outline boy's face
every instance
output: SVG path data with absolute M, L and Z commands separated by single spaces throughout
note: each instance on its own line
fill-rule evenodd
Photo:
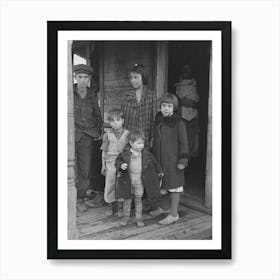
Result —
M 88 74 L 84 73 L 79 73 L 75 75 L 75 80 L 76 78 L 79 87 L 87 87 L 89 83 L 90 77 L 92 77 Z
M 124 119 L 122 118 L 115 118 L 117 117 L 113 118 L 113 120 L 109 121 L 110 125 L 114 130 L 118 130 L 123 127 L 124 121 Z
M 138 139 L 133 142 L 131 141 L 129 142 L 131 146 L 131 147 L 134 151 L 141 152 L 144 147 L 144 140 L 142 139 Z
M 142 85 L 143 87 L 142 75 L 138 73 L 131 72 L 130 75 L 130 82 L 133 88 L 137 89 L 141 87 Z
M 173 114 L 174 110 L 174 105 L 171 103 L 162 103 L 161 106 L 161 113 L 165 116 L 169 116 Z

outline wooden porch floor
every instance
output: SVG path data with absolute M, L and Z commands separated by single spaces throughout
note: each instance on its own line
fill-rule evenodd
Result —
M 174 224 L 166 226 L 159 225 L 157 222 L 165 216 L 163 215 L 153 217 L 146 213 L 144 213 L 143 217 L 145 225 L 144 227 L 138 228 L 131 220 L 126 227 L 120 227 L 119 222 L 121 218 L 115 217 L 105 217 L 105 207 L 95 209 L 91 208 L 87 212 L 80 214 L 77 219 L 77 225 L 79 232 L 79 240 L 114 240 L 123 239 L 146 240 L 150 239 L 161 240 L 199 240 L 212 239 L 212 216 L 208 214 L 189 208 L 183 205 L 180 205 L 179 210 L 180 219 Z M 134 217 L 134 213 L 132 210 L 131 219 L 132 221 Z

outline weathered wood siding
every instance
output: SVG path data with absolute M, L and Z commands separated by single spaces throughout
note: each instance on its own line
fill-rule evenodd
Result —
M 122 93 L 129 89 L 130 85 L 128 76 L 128 72 L 135 63 L 144 65 L 149 78 L 148 88 L 154 89 L 155 85 L 155 78 L 156 46 L 156 42 L 144 41 L 115 41 L 113 42 L 109 41 L 104 43 L 104 67 L 103 71 L 104 79 L 104 86 L 103 91 L 104 97 L 104 117 L 106 122 L 106 114 L 111 107 L 120 107 L 120 98 Z

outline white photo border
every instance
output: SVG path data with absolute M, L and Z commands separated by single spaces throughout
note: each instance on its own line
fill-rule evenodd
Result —
M 108 250 L 106 251 L 117 250 L 129 251 L 138 250 L 146 250 L 150 252 L 152 250 L 187 251 L 222 251 L 224 244 L 222 238 L 223 232 L 222 225 L 224 221 L 222 212 L 225 208 L 222 199 L 222 132 L 222 95 L 223 89 L 222 78 L 222 73 L 224 65 L 223 56 L 223 45 L 222 30 L 163 30 L 116 30 L 57 30 L 57 111 L 58 115 L 57 154 L 58 163 L 57 170 L 57 240 L 51 245 L 50 243 L 53 239 L 48 236 L 48 247 L 57 246 L 57 250 L 62 252 L 66 250 L 75 251 Z M 66 145 L 68 136 L 67 121 L 67 87 L 68 83 L 67 66 L 67 44 L 69 40 L 104 41 L 126 41 L 133 40 L 138 41 L 142 40 L 149 41 L 170 41 L 174 40 L 179 41 L 211 41 L 212 45 L 211 59 L 212 83 L 212 131 L 212 200 L 212 240 L 68 240 L 67 226 L 67 156 L 68 150 Z M 231 240 L 231 231 L 225 236 Z M 227 243 L 227 249 L 232 246 Z M 231 224 L 226 227 L 231 229 Z M 229 74 L 231 69 L 227 69 Z M 48 229 L 50 234 L 52 229 Z M 229 208 L 229 217 L 231 212 Z

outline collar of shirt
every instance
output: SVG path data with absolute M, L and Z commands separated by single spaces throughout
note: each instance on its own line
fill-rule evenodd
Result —
M 140 101 L 138 102 L 136 94 L 136 90 L 135 89 L 131 89 L 130 92 L 130 98 L 127 99 L 130 99 L 135 105 L 139 105 L 142 104 L 146 97 L 147 92 L 146 94 L 147 89 L 145 85 L 143 88 L 143 90 Z
M 74 94 L 79 98 L 82 100 L 85 100 L 90 98 L 89 89 L 89 87 L 86 88 L 87 93 L 83 99 L 78 92 L 78 88 L 76 83 L 74 86 Z
M 116 139 L 119 139 L 123 133 L 124 132 L 124 128 L 123 127 L 118 131 L 117 131 L 113 129 L 111 129 L 113 134 L 118 138 Z

